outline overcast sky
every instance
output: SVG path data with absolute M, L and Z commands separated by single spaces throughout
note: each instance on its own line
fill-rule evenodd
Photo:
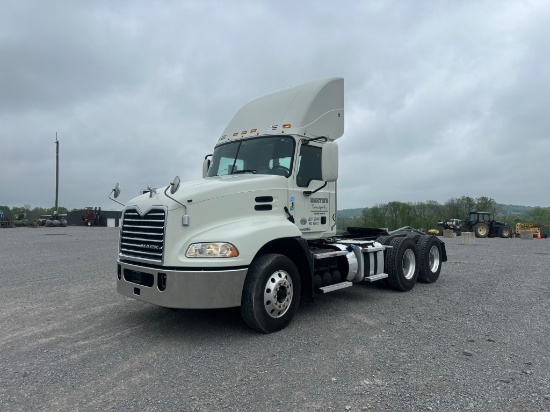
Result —
M 345 80 L 345 132 L 340 144 L 339 209 L 363 207 L 395 200 L 406 202 L 435 200 L 441 203 L 459 195 L 488 196 L 500 203 L 550 207 L 550 2 L 546 1 L 203 1 L 0 1 L 0 205 L 53 207 L 55 200 L 55 133 L 60 141 L 59 204 L 71 209 L 92 206 L 119 208 L 106 198 L 116 182 L 120 182 L 123 202 L 139 194 L 141 188 L 165 186 L 178 174 L 184 182 L 201 178 L 201 165 L 235 112 L 249 100 L 265 93 L 323 77 L 342 76 Z

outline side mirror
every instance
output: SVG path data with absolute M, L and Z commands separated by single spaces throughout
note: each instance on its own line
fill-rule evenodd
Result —
M 115 188 L 113 190 L 113 194 L 114 198 L 118 198 L 118 195 L 119 197 L 121 191 L 119 183 L 116 183 Z
M 208 157 L 212 155 L 207 155 L 204 160 L 203 163 L 202 170 L 202 174 L 203 178 L 206 178 L 208 173 L 209 168 L 211 163 L 211 161 Z
M 322 150 L 321 162 L 322 170 L 322 180 L 328 182 L 335 182 L 338 178 L 338 146 L 336 142 L 331 141 L 324 143 Z
M 120 195 L 121 191 L 119 183 L 116 183 L 115 187 L 112 190 L 108 197 L 111 200 L 123 206 L 125 206 L 124 204 L 116 200 L 115 199 Z M 113 196 L 115 197 L 111 197 L 111 193 Z
M 173 194 L 179 189 L 180 181 L 180 180 L 179 176 L 176 176 L 170 184 L 170 193 Z

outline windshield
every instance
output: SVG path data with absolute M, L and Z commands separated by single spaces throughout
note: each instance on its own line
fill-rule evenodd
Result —
M 219 146 L 214 151 L 211 164 L 208 173 L 208 177 L 247 173 L 278 175 L 286 177 L 290 177 L 292 166 L 292 159 L 294 151 L 294 139 L 290 137 L 282 136 L 258 138 L 232 142 Z

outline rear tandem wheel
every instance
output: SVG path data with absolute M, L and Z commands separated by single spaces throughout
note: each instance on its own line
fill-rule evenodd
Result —
M 419 272 L 419 256 L 416 244 L 410 237 L 396 237 L 388 244 L 393 247 L 388 249 L 386 257 L 386 264 L 388 275 L 388 283 L 392 289 L 399 291 L 408 291 L 413 288 L 417 280 Z
M 434 283 L 439 277 L 442 265 L 442 249 L 441 244 L 437 238 L 433 236 L 421 236 L 416 243 L 419 251 L 420 263 L 418 281 L 425 283 Z

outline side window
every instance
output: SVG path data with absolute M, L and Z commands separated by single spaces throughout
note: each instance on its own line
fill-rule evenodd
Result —
M 243 160 L 239 159 L 236 160 L 236 162 L 234 158 L 221 157 L 219 163 L 219 167 L 216 175 L 221 176 L 233 173 L 239 170 L 243 170 L 243 166 L 244 164 Z M 233 163 L 235 161 L 235 165 L 233 169 Z
M 296 181 L 299 187 L 308 187 L 310 182 L 313 180 L 322 180 L 321 165 L 321 149 L 322 148 L 308 145 L 302 145 L 300 150 L 298 170 Z
M 290 170 L 291 156 L 283 158 L 271 159 L 269 161 L 269 168 L 272 169 L 278 167 L 278 166 L 283 167 Z

